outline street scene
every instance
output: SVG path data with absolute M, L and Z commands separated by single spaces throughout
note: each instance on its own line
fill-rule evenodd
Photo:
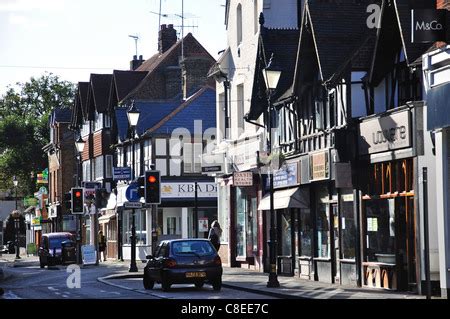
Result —
M 450 0 L 137 0 L 131 5 L 122 1 L 0 0 L 0 39 L 7 49 L 0 51 L 0 300 L 177 300 L 177 314 L 248 314 L 273 315 L 271 304 L 284 299 L 311 300 L 448 300 L 450 289 Z M 235 300 L 219 309 L 192 302 Z

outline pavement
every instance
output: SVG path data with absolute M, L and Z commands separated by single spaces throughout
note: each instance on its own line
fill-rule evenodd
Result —
M 236 268 L 224 267 L 222 280 L 223 287 L 284 299 L 427 299 L 423 296 L 406 292 L 399 292 L 370 288 L 362 288 L 351 286 L 335 285 L 302 279 L 296 277 L 278 276 L 278 280 L 280 284 L 280 288 L 270 288 L 266 287 L 268 278 L 268 274 L 241 268 Z M 145 263 L 137 261 L 138 273 L 132 273 L 128 272 L 129 262 L 111 261 L 99 263 L 99 267 L 120 266 L 118 271 L 116 267 L 112 274 L 98 278 L 97 280 L 105 284 L 130 290 L 134 289 L 132 279 L 141 278 L 142 276 Z M 2 279 L 2 267 L 23 267 L 29 265 L 36 265 L 38 258 L 34 256 L 28 257 L 23 255 L 21 259 L 16 260 L 14 255 L 4 255 L 0 257 L 0 283 Z

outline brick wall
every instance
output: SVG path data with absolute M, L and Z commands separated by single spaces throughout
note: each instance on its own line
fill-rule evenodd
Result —
M 207 74 L 212 65 L 214 61 L 205 57 L 189 57 L 184 59 L 182 63 L 183 75 L 183 94 L 185 98 L 189 95 L 193 93 L 193 91 L 202 86 L 204 86 L 207 80 Z
M 85 146 L 82 153 L 82 161 L 85 161 L 93 157 L 93 136 L 91 133 L 88 137 L 84 137 L 83 139 L 85 142 Z
M 181 70 L 179 66 L 170 66 L 165 69 L 164 74 L 165 72 L 165 98 L 171 98 L 181 93 Z
M 437 0 L 437 8 L 440 9 L 445 9 L 450 10 L 450 0 Z

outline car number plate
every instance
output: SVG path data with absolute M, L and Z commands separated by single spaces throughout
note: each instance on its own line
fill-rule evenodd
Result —
M 206 273 L 204 272 L 187 272 L 186 274 L 186 278 L 201 278 L 206 277 Z

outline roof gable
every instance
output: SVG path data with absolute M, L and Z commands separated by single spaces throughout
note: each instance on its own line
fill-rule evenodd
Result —
M 131 91 L 123 100 L 125 101 L 133 99 L 143 99 L 164 98 L 156 94 L 154 90 L 146 90 L 147 88 L 155 86 L 155 81 L 160 82 L 165 80 L 158 78 L 159 74 L 166 68 L 170 66 L 180 66 L 179 62 L 179 58 L 181 55 L 182 47 L 182 43 L 184 43 L 184 58 L 197 57 L 207 58 L 211 60 L 211 65 L 216 61 L 209 53 L 195 38 L 191 33 L 188 33 L 183 40 L 179 40 L 170 48 L 162 54 L 158 53 L 147 60 L 136 70 L 139 71 L 147 71 L 148 73 L 138 86 Z M 163 85 L 165 83 L 159 83 L 159 85 Z
M 110 112 L 121 102 L 122 102 L 127 95 L 135 88 L 139 85 L 140 81 L 141 82 L 149 72 L 143 71 L 126 71 L 114 70 L 111 81 L 110 94 L 108 104 L 108 108 Z
M 91 74 L 90 81 L 88 99 L 88 106 L 89 110 L 94 110 L 98 113 L 106 113 L 109 100 L 112 76 L 111 74 Z

